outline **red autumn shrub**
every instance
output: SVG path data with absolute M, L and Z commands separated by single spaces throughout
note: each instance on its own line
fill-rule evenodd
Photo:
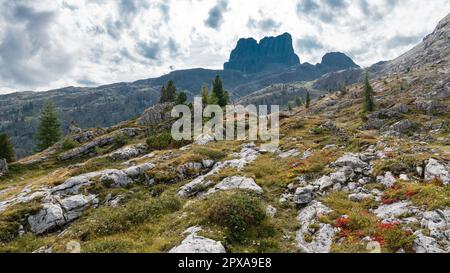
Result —
M 336 219 L 336 221 L 335 226 L 340 228 L 347 227 L 349 223 L 350 219 L 347 217 L 340 217 Z
M 385 205 L 395 203 L 399 201 L 399 199 L 397 198 L 388 198 L 383 196 L 381 199 L 381 203 Z
M 391 223 L 381 223 L 380 222 L 379 227 L 381 231 L 386 231 L 397 227 L 400 224 L 397 222 L 393 222 Z

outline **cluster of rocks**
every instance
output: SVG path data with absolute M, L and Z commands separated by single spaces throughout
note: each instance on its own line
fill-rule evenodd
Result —
M 323 196 L 330 190 L 338 191 L 339 190 L 347 191 L 352 193 L 351 198 L 355 200 L 361 200 L 371 197 L 370 192 L 366 190 L 363 186 L 370 182 L 371 178 L 372 168 L 369 163 L 375 156 L 373 153 L 355 154 L 348 153 L 344 155 L 329 166 L 336 168 L 336 171 L 328 175 L 324 175 L 317 179 L 308 183 L 305 177 L 301 176 L 296 178 L 296 181 L 288 186 L 287 192 L 283 193 L 280 199 L 280 203 L 285 203 L 292 201 L 299 206 L 304 206 L 310 203 L 318 196 Z
M 247 165 L 254 161 L 260 154 L 257 148 L 253 142 L 249 144 L 245 144 L 239 153 L 236 153 L 232 155 L 236 159 L 233 159 L 221 162 L 215 163 L 211 170 L 205 174 L 199 176 L 190 182 L 182 186 L 178 191 L 177 195 L 183 197 L 190 197 L 204 192 L 205 189 L 214 184 L 213 181 L 209 180 L 208 177 L 218 173 L 221 170 L 225 168 L 235 168 L 239 170 L 244 168 Z M 227 183 L 222 183 L 222 185 L 238 185 L 241 183 L 234 181 L 239 179 L 234 179 L 230 181 L 224 181 Z
M 137 144 L 135 145 L 127 146 L 119 149 L 109 154 L 110 155 L 106 156 L 112 160 L 126 160 L 132 158 L 134 158 L 146 152 L 148 147 L 146 144 Z
M 21 203 L 27 203 L 36 200 L 41 200 L 42 209 L 37 213 L 27 217 L 27 222 L 32 233 L 40 234 L 63 227 L 81 216 L 84 210 L 90 207 L 97 207 L 99 203 L 97 195 L 85 195 L 81 194 L 81 189 L 94 184 L 98 181 L 108 187 L 114 188 L 121 187 L 126 187 L 130 184 L 144 177 L 146 181 L 150 178 L 145 176 L 145 171 L 154 167 L 153 163 L 145 163 L 140 165 L 127 168 L 123 170 L 110 169 L 94 172 L 79 175 L 68 179 L 61 184 L 50 188 L 41 188 L 34 190 L 28 187 L 22 190 L 16 197 L 0 202 L 0 212 L 4 211 L 10 205 Z M 120 199 L 110 197 L 106 202 L 112 206 L 119 205 Z
M 93 153 L 97 147 L 102 147 L 114 143 L 115 135 L 100 137 L 79 147 L 73 149 L 62 154 L 58 156 L 58 160 L 63 161 L 75 158 Z M 122 134 L 131 137 L 135 136 L 143 130 L 139 128 L 122 128 L 115 134 Z
M 348 136 L 347 132 L 343 129 L 338 127 L 337 125 L 330 120 L 326 120 L 328 121 L 321 125 L 320 124 L 320 128 L 331 132 L 335 135 L 339 137 L 344 141 L 347 141 L 348 137 Z
M 415 108 L 419 110 L 424 112 L 427 114 L 442 114 L 448 112 L 448 105 L 443 102 L 437 101 L 438 100 L 433 100 L 417 99 L 415 102 Z
M 236 189 L 253 191 L 254 192 L 261 194 L 263 193 L 263 189 L 251 178 L 239 176 L 231 176 L 233 177 L 228 177 L 223 179 L 222 181 L 211 188 L 204 194 L 207 195 L 214 193 L 218 191 L 223 191 Z
M 96 207 L 98 204 L 98 200 L 96 195 L 85 195 L 79 194 L 64 198 L 56 196 L 49 196 L 43 200 L 43 208 L 36 214 L 28 217 L 28 223 L 32 232 L 38 235 L 56 228 L 61 227 L 80 217 L 85 209 L 91 206 Z
M 98 136 L 105 134 L 105 131 L 101 129 L 97 129 L 99 130 L 88 130 L 83 132 L 81 131 L 77 131 L 72 133 L 71 137 L 73 140 L 79 143 L 85 143 L 91 141 L 97 137 Z
M 206 160 L 202 160 L 202 162 L 189 162 L 178 166 L 177 170 L 178 176 L 180 179 L 184 179 L 192 177 L 196 177 L 200 175 L 204 170 L 208 170 L 214 166 L 215 162 L 214 160 L 204 159 Z
M 409 111 L 408 107 L 404 104 L 398 104 L 388 109 L 384 108 L 374 112 L 368 115 L 367 116 L 367 121 L 362 125 L 361 129 L 364 130 L 368 130 L 381 129 L 389 120 L 401 118 L 403 114 L 405 114 Z
M 137 121 L 137 124 L 144 126 L 149 126 L 158 125 L 163 122 L 168 121 L 171 117 L 171 112 L 173 105 L 172 103 L 162 103 L 154 105 L 146 110 L 145 111 Z
M 424 180 L 426 181 L 430 181 L 437 178 L 445 185 L 446 185 L 450 184 L 450 174 L 447 167 L 442 164 L 440 164 L 436 159 L 430 158 L 432 159 L 429 159 L 425 167 L 424 172 Z
M 201 231 L 201 228 L 195 226 L 187 229 L 183 234 L 188 234 L 186 238 L 181 242 L 181 244 L 171 249 L 168 253 L 227 253 L 224 247 L 220 242 L 201 236 L 197 235 L 197 232 Z
M 399 136 L 408 132 L 415 127 L 415 124 L 410 121 L 411 120 L 405 119 L 400 121 L 399 121 L 385 128 L 383 128 L 384 134 L 389 135 L 395 136 Z
M 215 137 L 213 135 L 209 134 L 202 134 L 198 136 L 197 136 L 194 141 L 194 144 L 202 146 L 207 144 L 213 141 L 215 141 Z
M 289 184 L 286 192 L 280 197 L 280 203 L 294 202 L 300 209 L 298 219 L 302 227 L 297 232 L 296 241 L 300 250 L 306 252 L 328 252 L 330 248 L 334 235 L 338 230 L 332 226 L 318 221 L 319 216 L 332 212 L 331 210 L 321 203 L 315 200 L 319 196 L 323 196 L 330 190 L 349 192 L 348 198 L 352 201 L 359 202 L 369 198 L 381 203 L 377 208 L 370 211 L 384 223 L 420 224 L 423 229 L 429 230 L 429 234 L 424 234 L 419 230 L 415 232 L 414 251 L 419 252 L 448 252 L 450 248 L 450 210 L 425 211 L 421 208 L 412 205 L 411 201 L 403 201 L 387 204 L 381 204 L 383 192 L 377 189 L 368 190 L 363 186 L 372 181 L 372 174 L 371 159 L 383 157 L 372 149 L 368 149 L 365 153 L 357 154 L 347 153 L 329 165 L 337 170 L 329 175 L 324 175 L 315 180 L 307 182 L 305 176 L 297 177 L 296 182 Z M 424 181 L 430 181 L 438 177 L 445 184 L 449 184 L 449 173 L 447 167 L 434 159 L 429 159 L 426 163 L 424 169 L 419 171 L 424 174 Z M 376 177 L 376 182 L 382 184 L 386 188 L 392 187 L 396 183 L 397 179 L 391 172 L 388 171 Z M 410 181 L 409 177 L 404 173 L 397 178 L 404 181 Z
M 438 209 L 433 211 L 423 211 L 422 209 L 412 205 L 411 201 L 401 201 L 395 203 L 382 205 L 371 211 L 384 223 L 401 223 L 406 225 L 411 224 L 420 225 L 422 230 L 416 230 L 414 233 L 415 238 L 413 246 L 416 253 L 442 253 L 450 251 L 450 209 L 442 210 Z M 426 235 L 423 233 L 423 229 L 428 231 Z M 404 228 L 412 232 L 412 230 L 408 227 Z
M 332 212 L 332 210 L 320 202 L 316 201 L 312 201 L 309 205 L 299 211 L 297 219 L 301 225 L 301 228 L 297 231 L 296 238 L 296 244 L 300 251 L 308 253 L 328 253 L 330 250 L 334 236 L 337 231 L 332 225 L 319 222 L 319 218 Z

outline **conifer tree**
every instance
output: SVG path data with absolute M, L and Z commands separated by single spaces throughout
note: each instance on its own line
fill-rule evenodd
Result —
M 173 80 L 169 80 L 166 87 L 167 98 L 167 102 L 175 102 L 175 101 L 177 97 L 177 91 L 174 83 Z
M 208 98 L 208 103 L 206 104 L 213 105 L 219 105 L 219 100 L 215 93 L 213 92 L 212 91 Z
M 225 93 L 223 86 L 223 84 L 219 76 L 220 75 L 217 75 L 213 82 L 213 87 L 212 92 L 215 96 L 217 99 L 217 103 L 219 106 L 223 106 L 227 105 L 228 101 L 227 100 L 227 96 Z
M 185 92 L 181 92 L 179 93 L 178 94 L 176 100 L 176 104 L 178 105 L 185 104 L 187 100 L 187 94 Z
M 53 103 L 49 102 L 44 107 L 39 118 L 39 122 L 38 129 L 36 137 L 37 145 L 37 151 L 41 151 L 46 149 L 54 144 L 60 140 L 61 136 L 61 132 L 59 119 Z
M 15 156 L 14 149 L 8 136 L 9 135 L 4 134 L 0 134 L 0 159 L 7 159 L 5 160 L 9 163 L 14 161 L 15 160 Z
M 366 112 L 372 112 L 374 109 L 373 93 L 373 89 L 370 84 L 367 70 L 365 75 L 364 90 L 364 101 L 363 110 Z
M 169 80 L 166 85 L 162 87 L 160 95 L 160 103 L 172 102 L 176 102 L 177 98 L 177 91 L 174 83 L 173 80 Z

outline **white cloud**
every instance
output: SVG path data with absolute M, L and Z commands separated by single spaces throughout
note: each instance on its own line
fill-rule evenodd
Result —
M 446 15 L 450 7 L 449 0 L 424 1 L 420 0 L 300 0 L 294 1 L 248 0 L 244 1 L 234 0 L 119 0 L 115 1 L 99 0 L 20 0 L 14 1 L 0 0 L 0 94 L 16 90 L 43 90 L 71 85 L 96 85 L 158 76 L 172 70 L 199 67 L 220 69 L 240 37 L 252 37 L 256 38 L 290 32 L 294 39 L 294 47 L 302 62 L 318 62 L 327 51 L 341 51 L 350 55 L 358 64 L 366 66 L 381 60 L 392 59 L 410 48 L 435 27 L 438 21 Z

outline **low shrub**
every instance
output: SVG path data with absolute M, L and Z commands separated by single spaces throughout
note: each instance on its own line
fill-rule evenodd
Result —
M 159 150 L 171 148 L 177 148 L 182 147 L 182 146 L 187 144 L 189 142 L 183 141 L 178 141 L 173 139 L 171 134 L 169 131 L 165 131 L 158 134 L 151 135 L 147 138 L 146 142 L 150 150 Z
M 194 149 L 194 152 L 207 157 L 215 161 L 218 161 L 226 157 L 226 153 L 225 153 L 220 150 L 203 147 L 198 147 Z
M 228 231 L 228 237 L 234 241 L 240 241 L 245 238 L 244 234 L 248 230 L 253 227 L 259 226 L 263 221 L 265 219 L 266 215 L 259 198 L 240 192 L 231 194 L 225 193 L 220 193 L 216 195 L 211 205 L 206 214 L 209 221 L 220 226 L 226 227 Z
M 127 135 L 122 133 L 117 133 L 119 134 L 114 135 L 113 144 L 113 149 L 117 149 L 122 147 L 126 145 L 129 141 L 129 139 Z
M 71 137 L 66 137 L 63 142 L 61 148 L 63 151 L 67 151 L 75 148 L 79 146 L 79 144 L 76 140 L 75 142 Z

